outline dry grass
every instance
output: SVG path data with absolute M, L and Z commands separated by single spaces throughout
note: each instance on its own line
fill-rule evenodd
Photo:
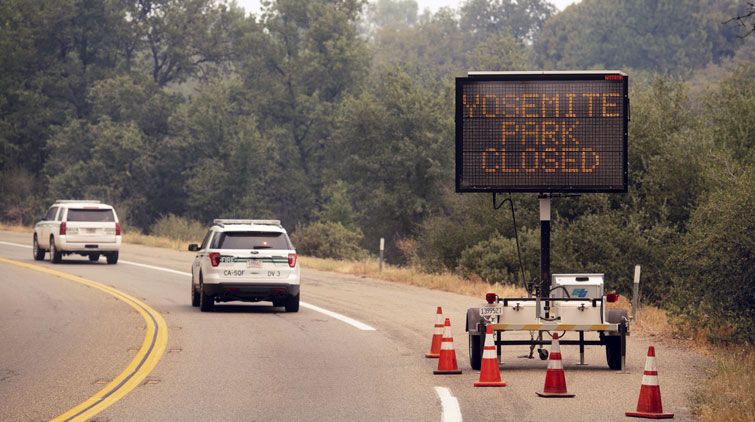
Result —
M 716 365 L 709 370 L 709 377 L 703 381 L 702 386 L 691 396 L 692 410 L 699 416 L 701 421 L 755 421 L 755 356 L 752 352 L 750 347 L 745 346 L 738 349 L 728 349 L 720 348 L 716 350 Z
M 29 226 L 18 225 L 14 224 L 9 224 L 0 222 L 0 231 L 14 232 L 19 233 L 31 233 L 33 230 L 33 228 Z
M 146 235 L 136 231 L 132 231 L 124 231 L 123 240 L 126 243 L 157 247 L 181 251 L 186 251 L 189 243 L 201 243 L 201 240 L 192 241 L 188 241 L 158 236 Z
M 362 276 L 377 279 L 450 292 L 481 298 L 488 292 L 495 292 L 500 296 L 515 297 L 526 296 L 526 290 L 515 286 L 498 284 L 492 285 L 480 280 L 466 279 L 450 273 L 444 273 L 432 274 L 421 271 L 415 268 L 398 267 L 384 264 L 383 271 L 380 273 L 378 260 L 372 259 L 357 261 L 345 261 L 308 257 L 300 257 L 300 261 L 304 267 L 325 271 Z

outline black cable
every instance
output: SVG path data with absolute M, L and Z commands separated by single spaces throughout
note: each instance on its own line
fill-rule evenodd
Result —
M 520 268 L 522 275 L 522 282 L 524 286 L 525 290 L 529 291 L 526 280 L 527 280 L 526 274 L 523 262 L 522 260 L 520 244 L 518 234 L 518 230 L 516 221 L 515 216 L 515 211 L 511 192 L 509 192 L 509 196 L 508 201 L 510 203 L 510 207 L 512 216 L 512 220 L 514 228 L 517 251 Z

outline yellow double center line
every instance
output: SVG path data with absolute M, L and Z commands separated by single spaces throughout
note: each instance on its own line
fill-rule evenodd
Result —
M 78 283 L 104 292 L 124 302 L 133 308 L 142 316 L 146 323 L 146 334 L 141 347 L 132 361 L 118 376 L 93 396 L 57 417 L 52 421 L 83 421 L 93 417 L 122 398 L 141 383 L 157 364 L 166 349 L 168 334 L 167 325 L 159 313 L 141 301 L 127 294 L 121 292 L 111 287 L 77 276 L 31 264 L 4 258 L 0 258 L 0 262 L 36 271 Z

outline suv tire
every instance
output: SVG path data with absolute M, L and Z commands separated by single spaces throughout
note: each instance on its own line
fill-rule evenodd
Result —
M 119 252 L 111 252 L 113 253 L 108 253 L 106 256 L 107 263 L 112 265 L 117 263 L 119 258 Z
M 195 287 L 194 279 L 192 275 L 191 288 L 191 303 L 193 307 L 198 307 L 200 304 L 200 297 L 199 293 Z
M 33 254 L 34 260 L 39 261 L 44 260 L 45 254 L 46 253 L 44 249 L 39 248 L 38 241 L 36 233 L 33 238 Z
M 99 261 L 100 257 L 100 254 L 98 253 L 94 253 L 96 254 L 90 254 L 88 257 L 90 262 L 95 262 Z
M 51 236 L 50 239 L 50 257 L 51 263 L 52 263 L 56 264 L 61 262 L 62 260 L 62 252 L 58 252 L 57 248 L 55 245 L 55 241 L 53 236 Z
M 214 311 L 214 296 L 209 295 L 205 293 L 202 280 L 200 274 L 199 296 L 200 294 L 200 304 L 199 304 L 201 312 L 210 312 Z
M 285 303 L 285 310 L 288 312 L 298 312 L 300 303 L 300 296 L 298 293 L 297 295 L 288 297 Z

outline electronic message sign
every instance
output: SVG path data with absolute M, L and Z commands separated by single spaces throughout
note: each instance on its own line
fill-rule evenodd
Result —
M 628 79 L 626 74 L 616 71 L 588 71 L 584 72 L 506 72 L 482 74 L 471 73 L 456 80 L 456 192 L 627 192 L 627 144 L 629 101 L 627 93 Z

